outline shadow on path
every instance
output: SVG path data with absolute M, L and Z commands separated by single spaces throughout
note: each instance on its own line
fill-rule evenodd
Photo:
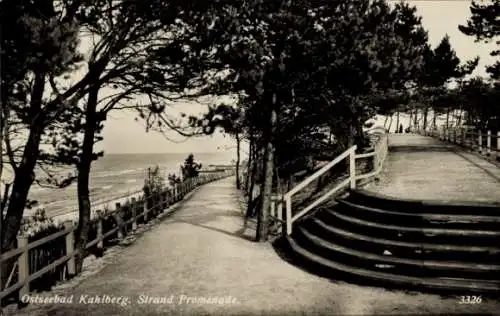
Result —
M 239 230 L 233 232 L 226 230 L 203 224 L 204 223 L 199 223 L 196 221 L 181 220 L 177 220 L 176 223 L 184 223 L 210 230 L 216 232 L 224 234 L 228 236 L 240 238 L 244 239 L 248 241 L 254 242 L 254 238 L 245 233 L 250 229 L 254 229 L 254 227 L 249 226 L 245 221 L 243 225 Z

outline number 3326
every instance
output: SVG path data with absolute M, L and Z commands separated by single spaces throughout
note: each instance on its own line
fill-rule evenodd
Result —
M 478 304 L 482 303 L 482 297 L 480 296 L 460 296 L 459 299 L 459 304 Z

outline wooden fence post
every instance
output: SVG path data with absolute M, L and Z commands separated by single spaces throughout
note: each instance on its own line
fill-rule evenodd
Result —
M 25 248 L 17 260 L 18 264 L 18 278 L 19 282 L 26 280 L 29 276 L 29 259 L 27 247 L 28 245 L 28 237 L 20 234 L 17 238 L 17 248 Z M 26 282 L 19 290 L 19 297 L 20 299 L 24 296 L 29 294 L 29 282 Z
M 136 213 L 137 205 L 137 201 L 135 197 L 132 197 L 131 200 L 131 207 L 132 225 L 132 229 L 134 232 L 137 228 L 137 211 Z
M 487 151 L 486 153 L 488 157 L 491 153 L 491 132 L 489 129 L 487 132 Z
M 466 133 L 465 129 L 461 129 L 461 143 L 463 147 L 467 147 Z
M 144 195 L 143 206 L 143 217 L 144 223 L 147 223 L 148 219 L 148 208 L 147 197 L 148 196 Z
M 287 235 L 291 235 L 292 233 L 292 208 L 291 197 L 287 197 L 285 201 L 286 205 L 285 210 L 286 208 L 286 224 L 287 228 L 286 229 Z
M 64 224 L 65 229 L 70 227 L 73 229 L 65 236 L 66 250 L 66 254 L 69 255 L 74 253 L 75 240 L 74 231 L 74 225 L 73 223 L 70 219 L 69 221 L 65 221 Z M 71 257 L 67 262 L 67 274 L 70 278 L 76 275 L 76 265 L 75 256 L 71 256 Z
M 119 203 L 115 203 L 115 211 L 113 214 L 113 215 L 118 226 L 118 232 L 117 230 L 118 239 L 121 240 L 124 238 L 124 223 L 120 213 L 121 211 L 121 204 Z
M 351 189 L 355 189 L 356 185 L 355 165 L 355 149 L 351 151 L 351 152 L 349 155 L 349 169 L 350 183 L 350 187 Z
M 278 229 L 278 233 L 283 233 L 283 221 L 282 223 L 283 217 L 283 198 L 281 195 L 280 198 L 277 204 L 277 217 L 280 221 L 280 224 Z
M 163 206 L 165 210 L 167 209 L 169 205 L 168 204 L 168 190 L 167 188 L 163 191 L 162 195 L 163 193 Z
M 478 149 L 479 153 L 482 153 L 482 133 L 483 132 L 479 131 L 478 140 Z
M 498 131 L 497 134 L 497 139 L 496 137 L 497 145 L 497 159 L 500 160 L 500 131 Z
M 164 195 L 164 191 L 162 189 L 159 194 L 159 206 L 160 210 L 159 208 L 160 213 L 163 213 L 165 209 Z
M 103 218 L 101 215 L 101 211 L 99 210 L 95 212 L 98 214 L 97 227 L 97 234 L 96 238 L 98 239 L 97 248 L 100 250 L 104 249 L 103 248 L 104 241 L 103 236 Z
M 172 201 L 173 197 L 173 189 L 171 188 L 169 188 L 167 192 L 167 207 L 168 207 L 174 203 Z

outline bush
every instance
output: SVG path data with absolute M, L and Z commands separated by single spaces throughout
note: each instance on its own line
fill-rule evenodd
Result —
M 196 177 L 199 175 L 199 171 L 202 167 L 202 163 L 197 163 L 194 159 L 194 155 L 190 154 L 185 160 L 184 164 L 181 168 L 183 180 L 184 179 Z
M 168 174 L 168 181 L 170 186 L 173 187 L 177 184 L 181 183 L 181 178 L 178 176 L 174 174 Z
M 143 190 L 145 197 L 148 209 L 152 209 L 152 208 L 157 206 L 161 198 L 162 193 L 165 187 L 165 180 L 161 173 L 161 169 L 157 166 L 153 168 L 148 168 L 148 174 L 145 180 Z M 158 210 L 154 210 L 152 213 L 153 216 L 157 216 Z
M 157 165 L 153 168 L 148 168 L 148 174 L 145 180 L 145 182 L 143 187 L 144 195 L 149 196 L 162 191 L 165 186 L 165 181 L 162 175 L 161 174 L 160 169 Z

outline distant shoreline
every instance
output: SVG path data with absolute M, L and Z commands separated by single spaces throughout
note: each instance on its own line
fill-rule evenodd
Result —
M 47 209 L 47 205 L 43 203 L 30 209 L 24 209 L 23 218 L 28 219 L 32 218 L 38 210 L 44 209 L 47 217 L 51 219 L 55 222 L 63 222 L 69 220 L 78 220 L 78 209 L 69 207 L 69 208 L 51 212 Z M 113 208 L 117 202 L 122 204 L 133 197 L 138 198 L 143 195 L 142 186 L 138 186 L 136 190 L 132 190 L 128 192 L 107 198 L 103 199 L 97 199 L 91 202 L 92 205 L 91 210 L 91 217 L 95 216 L 97 210 L 103 210 L 107 208 Z M 225 166 L 226 167 L 231 166 L 231 164 L 223 163 L 217 164 L 208 164 L 207 167 L 202 169 L 201 172 L 211 171 L 219 167 Z M 166 185 L 169 188 L 168 179 L 165 179 Z M 60 202 L 60 200 L 54 200 L 52 203 Z M 176 175 L 179 175 L 179 172 L 175 172 Z M 97 187 L 96 190 L 100 190 Z

